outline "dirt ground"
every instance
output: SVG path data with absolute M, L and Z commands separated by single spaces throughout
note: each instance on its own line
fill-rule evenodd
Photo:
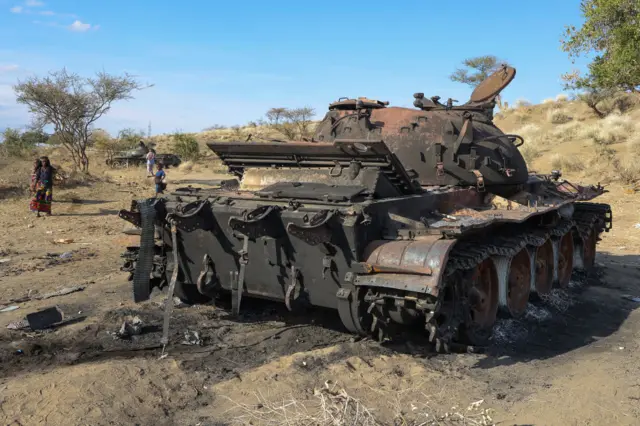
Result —
M 133 199 L 152 195 L 152 186 L 142 169 L 130 172 L 111 172 L 107 178 L 69 188 L 56 188 L 53 217 L 36 218 L 28 212 L 28 197 L 5 193 L 0 195 L 0 278 L 0 305 L 20 306 L 11 312 L 0 312 L 0 418 L 3 425 L 211 425 L 244 424 L 296 425 L 385 424 L 634 425 L 640 421 L 640 304 L 621 297 L 628 294 L 640 296 L 640 234 L 639 195 L 615 186 L 601 200 L 613 205 L 614 229 L 600 241 L 597 271 L 589 276 L 575 276 L 570 290 L 531 305 L 524 320 L 500 320 L 494 344 L 486 354 L 436 355 L 428 351 L 418 335 L 408 336 L 406 341 L 382 345 L 344 333 L 336 312 L 316 310 L 294 317 L 280 306 L 247 301 L 241 320 L 230 317 L 226 306 L 177 306 L 173 314 L 168 356 L 161 358 L 160 342 L 164 294 L 156 294 L 148 303 L 133 304 L 130 284 L 120 270 L 120 256 L 130 238 L 121 233 L 124 223 L 116 214 Z M 27 332 L 5 328 L 29 313 L 56 305 L 64 312 L 68 324 L 46 332 Z M 125 318 L 137 315 L 144 323 L 143 333 L 127 340 L 114 336 Z M 178 185 L 180 179 L 216 178 L 207 168 L 185 172 L 169 169 L 170 186 Z M 85 290 L 53 298 L 14 303 L 8 301 L 28 295 L 32 297 L 79 284 Z M 200 345 L 187 345 L 189 339 L 188 332 L 198 332 Z M 348 415 L 353 423 L 340 423 Z

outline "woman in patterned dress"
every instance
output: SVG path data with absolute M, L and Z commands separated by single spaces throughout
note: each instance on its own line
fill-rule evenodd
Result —
M 37 217 L 40 217 L 40 213 L 43 212 L 50 216 L 51 214 L 53 179 L 54 170 L 50 163 L 49 158 L 45 156 L 41 158 L 41 166 L 38 172 L 36 184 L 35 186 L 36 192 L 31 202 L 30 208 L 37 213 Z

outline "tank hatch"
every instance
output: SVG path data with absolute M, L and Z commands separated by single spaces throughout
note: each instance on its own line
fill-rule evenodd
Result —
M 515 78 L 516 72 L 515 68 L 504 65 L 480 83 L 473 92 L 470 98 L 470 102 L 475 103 L 480 103 L 488 101 L 494 98 L 511 83 L 511 81 Z
M 344 97 L 333 103 L 329 104 L 329 110 L 345 110 L 368 109 L 375 109 L 384 108 L 390 103 L 387 101 L 381 101 L 377 100 L 369 99 L 365 97 L 361 97 L 354 99 Z

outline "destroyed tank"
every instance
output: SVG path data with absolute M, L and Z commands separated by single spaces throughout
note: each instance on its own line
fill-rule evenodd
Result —
M 152 288 L 169 286 L 169 292 L 192 304 L 230 295 L 232 314 L 239 315 L 245 297 L 283 302 L 290 311 L 315 306 L 334 309 L 349 332 L 384 339 L 405 328 L 418 326 L 439 351 L 472 350 L 488 345 L 498 313 L 517 318 L 524 315 L 529 299 L 569 285 L 573 271 L 593 268 L 597 241 L 613 225 L 610 205 L 588 202 L 606 191 L 600 186 L 579 186 L 562 179 L 560 170 L 545 174 L 530 171 L 518 148 L 527 142 L 517 135 L 504 133 L 493 124 L 494 100 L 515 76 L 515 68 L 503 67 L 479 85 L 463 106 L 415 94 L 414 108 L 388 107 L 388 103 L 364 98 L 343 98 L 332 104 L 311 141 L 286 143 L 212 142 L 207 144 L 236 178 L 220 182 L 219 188 L 178 188 L 162 198 L 134 201 L 130 210 L 122 210 L 119 216 L 141 228 L 140 244 L 123 253 L 136 303 L 148 299 Z
M 120 154 L 106 160 L 106 164 L 110 167 L 116 168 L 120 167 L 139 166 L 146 164 L 146 156 L 150 148 L 141 141 L 140 141 L 138 146 L 134 149 Z M 156 154 L 156 163 L 161 163 L 167 168 L 174 166 L 180 166 L 181 160 L 176 154 L 164 154 Z

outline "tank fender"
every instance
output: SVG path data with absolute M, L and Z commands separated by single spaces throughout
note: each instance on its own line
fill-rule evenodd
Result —
M 359 275 L 355 281 L 355 285 L 391 288 L 437 296 L 439 291 L 449 254 L 457 240 L 451 239 L 444 239 L 439 236 L 431 235 L 408 241 L 393 241 L 379 240 L 371 242 L 364 251 L 365 264 L 371 273 L 364 275 Z

